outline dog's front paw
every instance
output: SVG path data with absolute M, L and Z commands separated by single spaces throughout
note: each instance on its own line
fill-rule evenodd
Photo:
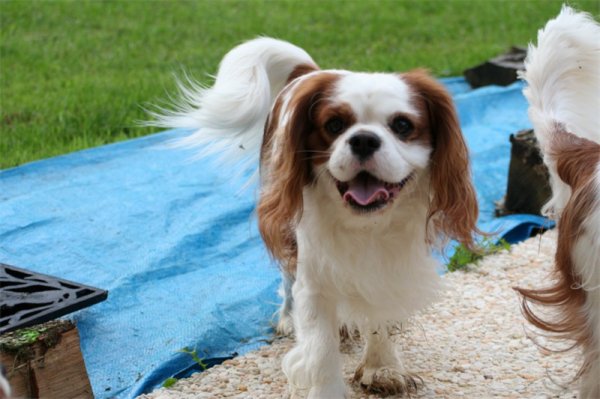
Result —
M 290 385 L 290 390 L 293 397 L 297 397 L 297 391 L 308 393 L 307 398 L 312 399 L 343 399 L 347 397 L 346 387 L 338 362 L 328 363 L 326 361 L 331 361 L 333 356 L 321 358 L 321 352 L 308 350 L 305 346 L 297 345 L 288 352 L 283 360 L 282 367 Z
M 292 387 L 309 387 L 310 381 L 306 365 L 306 354 L 301 346 L 296 345 L 283 357 L 282 368 L 284 373 L 287 377 L 288 381 Z
M 393 367 L 370 368 L 360 367 L 356 371 L 353 380 L 358 383 L 369 392 L 383 396 L 396 395 L 409 395 L 416 394 L 418 390 L 423 386 L 423 380 L 416 375 L 405 372 Z
M 344 399 L 348 397 L 345 385 L 343 381 L 321 386 L 316 386 L 311 388 L 307 397 L 307 399 Z

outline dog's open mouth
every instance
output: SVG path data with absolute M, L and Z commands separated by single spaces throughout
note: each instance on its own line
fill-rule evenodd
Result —
M 393 200 L 412 177 L 412 173 L 401 181 L 396 183 L 390 183 L 380 180 L 367 172 L 363 171 L 351 180 L 346 182 L 336 181 L 337 188 L 344 201 L 353 209 L 365 212 L 375 211 L 382 208 L 393 201 Z

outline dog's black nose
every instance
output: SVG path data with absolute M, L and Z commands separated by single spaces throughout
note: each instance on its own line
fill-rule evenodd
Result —
M 378 136 L 373 133 L 360 131 L 353 135 L 349 140 L 349 144 L 353 153 L 362 161 L 363 161 L 369 158 L 380 148 L 381 144 L 381 140 Z

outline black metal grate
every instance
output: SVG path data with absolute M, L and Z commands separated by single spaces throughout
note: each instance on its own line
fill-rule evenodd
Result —
M 0 334 L 22 328 L 45 322 L 97 303 L 106 299 L 108 295 L 107 291 L 54 277 L 29 271 L 0 263 Z

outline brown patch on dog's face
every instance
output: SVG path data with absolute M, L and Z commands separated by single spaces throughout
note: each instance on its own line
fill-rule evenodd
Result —
M 331 103 L 326 99 L 316 104 L 313 111 L 313 126 L 307 140 L 307 151 L 314 166 L 320 165 L 327 162 L 329 159 L 332 143 L 351 126 L 356 122 L 356 117 L 350 106 L 346 104 L 335 104 Z
M 390 128 L 396 135 L 399 139 L 405 142 L 415 142 L 430 147 L 432 146 L 432 134 L 428 108 L 424 99 L 421 96 L 417 95 L 412 98 L 412 105 L 417 109 L 419 116 L 417 117 L 414 115 L 399 113 L 392 115 L 389 119 L 388 124 Z M 412 129 L 407 129 L 404 133 L 394 126 L 401 126 L 405 123 L 412 125 Z

